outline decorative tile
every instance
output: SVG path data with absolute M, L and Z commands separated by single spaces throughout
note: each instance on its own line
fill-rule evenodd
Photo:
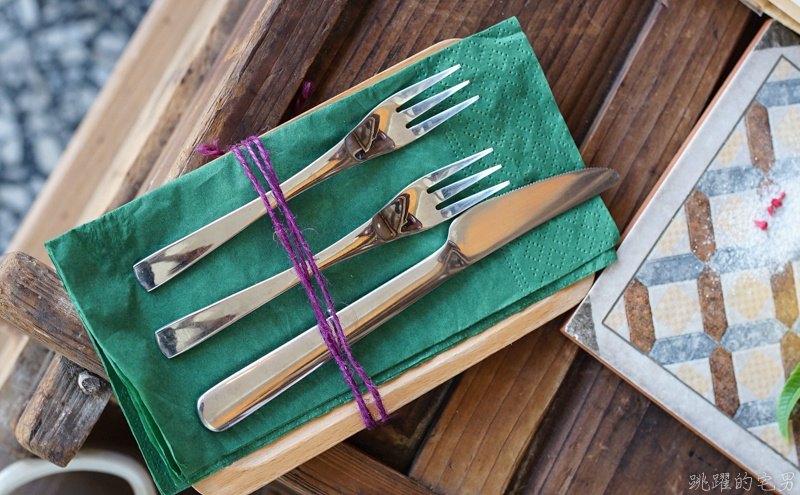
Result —
M 720 276 L 709 267 L 705 267 L 703 271 L 697 280 L 697 287 L 702 319 L 703 330 L 716 341 L 720 341 L 723 337 L 728 327 L 727 317 L 725 312 L 724 301 Z
M 754 189 L 728 195 L 712 196 L 710 200 L 716 245 L 718 250 L 732 247 L 751 246 L 760 241 L 764 241 L 766 233 L 754 227 L 753 221 L 763 216 L 762 209 L 762 202 L 758 197 Z
M 745 147 L 746 141 L 747 143 L 746 136 L 740 129 L 735 129 L 727 141 L 723 146 L 716 158 L 719 163 L 726 167 L 732 165 L 735 159 Z
M 800 362 L 800 337 L 795 332 L 790 331 L 785 333 L 780 343 L 781 349 L 782 364 L 784 369 L 784 377 L 788 379 L 789 376 Z
M 775 319 L 766 319 L 730 326 L 728 327 L 720 342 L 722 346 L 732 352 L 770 345 L 779 343 L 787 331 L 786 327 L 779 321 Z
M 772 294 L 770 279 L 767 269 L 762 268 L 745 272 L 723 274 L 721 277 L 726 313 L 729 325 L 736 325 L 775 317 L 775 309 Z
M 758 101 L 754 101 L 751 105 L 745 115 L 745 125 L 747 133 L 747 138 L 751 162 L 753 166 L 765 174 L 768 174 L 775 160 L 775 155 L 773 147 L 768 109 Z
M 781 388 L 785 382 L 779 345 L 773 345 L 754 349 L 732 353 L 734 368 L 739 389 L 739 396 L 742 403 L 778 396 Z
M 680 255 L 667 258 L 663 258 L 645 262 L 636 275 L 636 279 L 646 286 L 654 286 L 696 279 L 702 272 L 704 265 L 695 255 L 691 254 Z
M 593 317 L 592 318 L 591 299 L 587 296 L 584 301 L 574 314 L 571 321 L 571 334 L 576 338 L 578 342 L 582 344 L 592 352 L 597 352 L 599 351 Z
M 757 101 L 766 107 L 783 106 L 800 103 L 800 86 L 797 85 L 796 80 L 787 80 L 785 81 L 779 81 L 772 83 L 768 83 L 763 86 L 756 97 Z
M 781 58 L 773 71 L 767 80 L 767 82 L 774 82 L 783 81 L 789 79 L 793 79 L 800 78 L 800 71 L 785 58 Z
M 744 121 L 740 121 L 731 133 L 725 143 L 719 151 L 708 168 L 710 170 L 714 170 L 723 169 L 729 167 L 738 167 L 751 165 L 749 149 Z
M 740 404 L 737 387 L 731 352 L 721 346 L 717 346 L 714 350 L 709 358 L 709 362 L 714 391 L 715 403 L 718 408 L 730 417 L 734 416 L 740 408 Z
M 777 154 L 777 158 L 782 158 L 794 156 L 800 153 L 800 107 L 793 105 L 786 107 L 774 107 L 770 109 L 770 114 L 771 120 L 776 123 L 773 138 L 776 147 L 780 146 L 780 153 Z
M 692 333 L 684 335 L 657 339 L 652 346 L 649 355 L 660 364 L 665 365 L 680 363 L 701 359 L 709 357 L 717 346 L 716 342 L 704 333 Z
M 656 339 L 703 331 L 702 318 L 698 296 L 696 280 L 666 285 L 649 287 L 649 298 Z
M 636 279 L 628 287 L 624 294 L 624 303 L 629 329 L 630 342 L 643 352 L 649 353 L 655 341 L 655 334 L 652 315 L 650 309 L 648 288 Z
M 714 393 L 709 362 L 708 358 L 664 366 L 671 372 L 683 382 L 703 397 L 712 402 L 714 401 Z
M 795 282 L 792 263 L 785 263 L 778 266 L 772 267 L 770 280 L 776 314 L 776 318 L 780 321 L 788 328 L 792 327 L 798 317 L 798 302 L 796 294 Z
M 706 172 L 696 186 L 698 190 L 709 197 L 755 189 L 764 180 L 764 174 L 753 166 L 749 164 L 748 165 L 728 168 L 723 170 L 714 170 Z
M 800 300 L 800 262 L 796 261 L 792 261 L 790 264 L 792 267 L 792 271 L 794 279 L 795 295 L 798 300 Z
M 775 422 L 777 407 L 777 398 L 771 398 L 769 399 L 753 401 L 742 404 L 734 416 L 734 420 L 746 428 L 751 428 L 759 426 L 763 426 Z
M 708 197 L 697 189 L 695 189 L 686 201 L 684 206 L 680 209 L 685 212 L 691 252 L 701 261 L 706 263 L 711 260 L 716 251 L 710 204 Z
M 777 422 L 748 429 L 765 443 L 794 464 L 798 463 L 796 448 L 794 442 L 788 443 L 784 440 L 780 433 Z
M 686 219 L 683 208 L 681 208 L 662 235 L 649 257 L 649 259 L 657 259 L 670 256 L 683 255 L 691 253 L 691 248 L 689 242 L 689 233 Z
M 783 440 L 775 422 L 777 399 L 784 382 L 800 361 L 800 233 L 797 221 L 800 217 L 800 69 L 782 58 L 717 151 L 706 170 L 644 258 L 635 257 L 641 264 L 622 296 L 605 314 L 602 330 L 615 332 L 676 377 L 680 382 L 710 402 L 749 433 L 793 463 L 798 464 L 796 441 L 800 441 L 800 414 L 794 418 L 789 443 Z M 766 208 L 770 200 L 785 191 L 783 205 L 770 216 Z M 768 230 L 761 231 L 753 220 L 768 220 Z M 598 351 L 602 358 L 611 364 L 617 357 Z
M 616 304 L 603 323 L 626 340 L 630 341 L 630 332 L 627 319 L 627 315 L 625 311 L 625 307 L 624 300 L 621 298 Z

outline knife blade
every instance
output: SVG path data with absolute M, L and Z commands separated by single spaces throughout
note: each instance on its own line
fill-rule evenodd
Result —
M 546 179 L 486 201 L 457 218 L 450 226 L 447 242 L 430 256 L 339 312 L 342 328 L 350 345 L 360 339 L 443 282 L 521 235 L 596 195 L 615 184 L 619 178 L 615 171 L 607 169 L 584 169 Z M 198 399 L 197 408 L 202 423 L 211 431 L 222 431 L 239 422 L 321 365 L 331 356 L 315 326 L 212 387 Z

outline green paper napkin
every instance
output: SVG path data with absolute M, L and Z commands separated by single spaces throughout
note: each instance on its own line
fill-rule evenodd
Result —
M 152 333 L 161 326 L 292 266 L 276 240 L 266 216 L 169 283 L 148 294 L 135 280 L 131 266 L 142 257 L 257 197 L 234 157 L 229 154 L 98 219 L 46 243 L 48 251 L 106 367 L 114 390 L 161 492 L 173 494 L 352 398 L 334 363 L 329 363 L 225 433 L 214 433 L 204 429 L 195 411 L 197 398 L 211 386 L 315 324 L 314 316 L 301 287 L 294 288 L 193 350 L 168 361 L 158 350 Z M 263 138 L 280 177 L 286 179 L 325 152 L 387 95 L 460 62 L 463 68 L 427 92 L 428 96 L 468 78 L 472 82 L 442 109 L 479 93 L 481 100 L 416 143 L 335 176 L 289 202 L 299 221 L 313 250 L 320 251 L 365 221 L 408 183 L 433 170 L 491 146 L 496 151 L 459 174 L 460 178 L 499 162 L 505 167 L 464 195 L 507 179 L 515 187 L 583 167 L 580 155 L 561 116 L 533 52 L 515 18 L 459 42 L 374 85 L 281 128 Z M 614 261 L 618 232 L 602 202 L 597 197 L 526 234 L 433 291 L 354 346 L 354 354 L 377 384 L 384 382 L 520 310 Z M 339 307 L 352 302 L 429 255 L 445 242 L 448 224 L 355 257 L 324 272 Z

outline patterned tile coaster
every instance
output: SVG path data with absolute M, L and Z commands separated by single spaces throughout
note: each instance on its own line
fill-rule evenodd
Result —
M 787 377 L 800 361 L 800 121 L 800 38 L 777 25 L 771 25 L 687 144 L 663 184 L 619 248 L 619 262 L 605 270 L 563 331 L 751 472 L 769 472 L 776 480 L 789 471 L 799 478 L 797 446 L 800 436 L 800 417 L 788 441 L 781 436 L 776 420 L 776 402 Z M 782 191 L 785 195 L 782 206 L 767 208 Z M 766 231 L 756 224 L 766 220 Z

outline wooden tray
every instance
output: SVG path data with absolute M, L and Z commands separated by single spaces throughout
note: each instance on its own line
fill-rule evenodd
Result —
M 588 292 L 595 278 L 591 275 L 527 308 L 378 387 L 387 410 L 393 412 L 573 307 L 581 301 Z M 240 494 L 252 492 L 346 439 L 365 427 L 355 403 L 349 402 L 309 422 L 272 443 L 235 462 L 194 485 L 195 489 L 204 494 Z M 314 111 L 377 82 L 430 55 L 455 43 L 459 39 L 450 39 L 438 43 L 308 111 L 297 118 Z

